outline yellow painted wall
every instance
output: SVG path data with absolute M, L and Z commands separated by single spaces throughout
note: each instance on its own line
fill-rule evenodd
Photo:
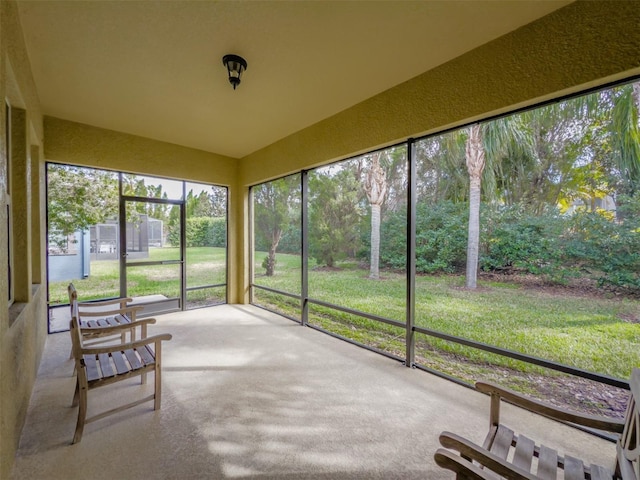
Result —
M 44 206 L 42 193 L 44 186 L 43 161 L 40 154 L 43 140 L 42 116 L 31 72 L 15 3 L 3 0 L 0 4 L 0 97 L 3 101 L 0 118 L 0 262 L 0 478 L 8 478 L 10 473 L 47 333 L 46 292 L 44 282 Z M 6 214 L 6 196 L 8 183 L 5 127 L 7 122 L 3 99 L 8 100 L 14 111 L 13 119 L 16 123 L 13 137 L 15 142 L 11 194 L 11 204 L 19 211 L 13 217 L 14 235 L 12 245 L 14 253 L 15 303 L 9 307 L 8 302 Z
M 521 28 L 318 123 L 302 130 L 244 158 L 240 170 L 239 186 L 247 192 L 250 185 L 307 168 L 351 156 L 371 149 L 484 118 L 614 80 L 640 73 L 640 10 L 638 2 L 622 1 L 579 1 Z M 246 212 L 242 212 L 242 218 L 237 221 L 245 231 L 237 233 L 237 238 L 245 238 L 245 244 L 237 250 L 243 258 L 236 258 L 240 300 L 245 300 L 249 281 L 247 275 L 249 256 L 246 232 L 248 225 Z
M 238 160 L 225 156 L 137 136 L 46 116 L 44 120 L 44 131 L 46 140 L 45 157 L 50 161 L 141 174 L 153 175 L 209 183 L 226 186 L 235 183 L 237 176 Z

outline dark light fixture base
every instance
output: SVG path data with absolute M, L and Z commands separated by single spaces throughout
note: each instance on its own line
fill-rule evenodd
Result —
M 229 78 L 229 82 L 232 84 L 234 91 L 241 82 L 241 78 L 242 74 L 247 68 L 247 62 L 241 57 L 237 55 L 233 54 L 228 54 L 223 56 L 223 64 L 227 69 Z

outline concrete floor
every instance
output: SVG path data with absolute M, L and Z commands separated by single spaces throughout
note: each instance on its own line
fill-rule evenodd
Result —
M 151 333 L 170 332 L 174 338 L 163 347 L 163 409 L 154 413 L 151 402 L 87 425 L 81 443 L 70 446 L 78 410 L 70 407 L 74 387 L 73 364 L 69 357 L 70 340 L 67 332 L 49 336 L 14 467 L 12 479 L 318 479 L 452 479 L 453 475 L 438 468 L 433 459 L 441 430 L 450 430 L 480 443 L 488 426 L 488 397 L 305 327 L 255 307 L 226 305 L 160 316 Z M 614 457 L 614 444 L 506 405 L 502 421 L 567 453 L 589 452 L 591 460 L 608 466 Z M 150 388 L 132 380 L 89 392 L 89 415 L 104 408 L 110 402 L 138 396 Z

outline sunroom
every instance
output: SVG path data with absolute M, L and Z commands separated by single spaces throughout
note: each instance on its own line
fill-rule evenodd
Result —
M 634 2 L 556 2 L 1 2 L 2 66 L 2 220 L 1 368 L 2 393 L 1 478 L 18 478 L 452 478 L 433 461 L 441 430 L 452 430 L 478 440 L 487 427 L 488 398 L 472 389 L 475 381 L 489 379 L 560 405 L 594 413 L 623 414 L 630 370 L 637 366 L 638 320 L 634 192 L 638 146 L 624 141 L 617 111 L 627 104 L 627 124 L 638 130 L 640 14 Z M 64 287 L 71 280 L 86 300 L 132 295 L 157 319 L 154 331 L 174 334 L 164 350 L 164 408 L 154 413 L 142 407 L 90 424 L 81 443 L 69 447 L 75 415 Z M 506 410 L 537 435 L 558 437 L 558 448 L 588 450 L 602 463 L 616 454 L 612 441 L 514 409 Z M 474 180 L 469 143 L 476 131 L 487 155 Z M 233 83 L 222 58 L 230 53 L 247 59 L 238 85 Z M 217 239 L 205 244 L 196 239 L 200 226 Z M 124 397 L 137 388 L 128 385 L 109 394 Z M 611 260 L 611 251 L 632 252 Z

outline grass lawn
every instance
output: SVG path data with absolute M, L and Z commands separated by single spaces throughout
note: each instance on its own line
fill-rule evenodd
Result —
M 580 295 L 555 289 L 531 288 L 512 282 L 480 281 L 477 291 L 465 290 L 462 276 L 418 276 L 416 280 L 416 325 L 520 352 L 595 372 L 626 379 L 634 366 L 640 366 L 640 301 L 631 298 L 607 297 L 603 295 Z M 318 269 L 310 264 L 309 281 L 309 297 L 403 322 L 405 317 L 406 281 L 404 275 L 384 272 L 380 281 L 367 279 L 368 271 L 353 263 L 345 263 L 338 269 Z M 544 369 L 418 334 L 417 356 L 420 362 L 467 380 L 464 370 L 471 372 L 494 370 L 496 365 L 538 374 Z M 309 321 L 347 337 L 404 357 L 404 329 L 311 305 Z M 293 293 L 300 292 L 300 258 L 295 256 L 278 255 L 276 274 L 270 278 L 258 273 L 264 271 L 257 261 L 255 283 Z M 257 290 L 257 301 L 299 318 L 299 301 Z M 451 358 L 458 358 L 466 367 L 451 366 Z
M 180 264 L 158 265 L 139 267 L 127 267 L 127 292 L 129 296 L 139 296 L 160 293 L 172 298 L 179 295 Z M 226 283 L 226 252 L 225 248 L 203 247 L 191 247 L 186 249 L 186 277 L 187 287 Z M 91 261 L 89 278 L 82 279 L 75 279 L 73 282 L 79 293 L 81 300 L 87 300 L 119 296 L 119 260 L 99 260 Z M 68 303 L 67 286 L 69 281 L 50 282 L 50 303 Z M 140 259 L 152 261 L 173 260 L 179 259 L 179 251 L 175 248 L 150 248 L 148 259 Z M 191 296 L 195 299 L 199 294 L 193 292 Z

